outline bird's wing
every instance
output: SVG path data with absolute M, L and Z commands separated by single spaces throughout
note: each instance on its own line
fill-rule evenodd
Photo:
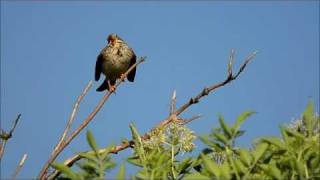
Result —
M 127 79 L 131 82 L 133 82 L 135 77 L 136 71 L 136 67 L 128 74 Z M 129 68 L 136 63 L 136 56 L 132 49 L 131 50 L 133 54 L 130 60 L 130 63 Z
M 100 54 L 99 55 L 97 58 L 95 69 L 95 79 L 97 82 L 100 78 L 100 75 L 102 71 L 103 56 L 104 55 Z

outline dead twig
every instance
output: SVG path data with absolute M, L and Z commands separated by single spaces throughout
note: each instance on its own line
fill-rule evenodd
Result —
M 150 132 L 158 128 L 161 128 L 167 125 L 177 118 L 178 114 L 179 115 L 192 105 L 197 103 L 199 102 L 201 98 L 208 95 L 215 90 L 226 85 L 227 84 L 238 78 L 238 77 L 245 68 L 250 61 L 256 56 L 257 52 L 257 51 L 253 52 L 252 54 L 248 56 L 235 75 L 233 74 L 232 65 L 233 67 L 234 57 L 234 51 L 233 49 L 231 50 L 227 69 L 227 78 L 219 83 L 213 85 L 205 88 L 197 95 L 189 99 L 186 103 L 181 106 L 176 110 L 175 108 L 176 104 L 176 94 L 174 90 L 171 100 L 170 109 L 170 113 L 169 117 L 163 120 L 157 125 L 148 132 Z M 132 146 L 133 145 L 133 141 L 128 141 L 116 146 L 109 152 L 112 153 L 116 154 L 120 151 Z M 81 159 L 80 155 L 76 155 L 64 162 L 65 165 L 70 167 L 77 161 Z M 189 119 L 184 119 L 182 124 L 186 124 L 192 121 L 201 117 L 201 115 L 197 115 Z M 60 172 L 56 171 L 50 175 L 50 179 L 56 178 L 59 174 L 59 173 Z M 141 140 L 146 140 L 150 138 L 149 133 L 145 133 L 141 138 L 143 139 Z
M 69 119 L 67 123 L 64 131 L 57 144 L 51 154 L 55 154 L 55 153 L 64 142 L 67 135 L 75 118 L 76 112 L 78 111 L 79 107 L 80 104 L 85 95 L 86 95 L 92 86 L 93 83 L 91 79 L 81 94 L 77 99 L 75 103 L 71 114 L 70 115 Z
M 257 51 L 253 52 L 252 54 L 248 56 L 244 62 L 240 67 L 236 75 L 233 75 L 232 70 L 232 68 L 234 60 L 234 50 L 231 50 L 228 66 L 228 73 L 227 78 L 223 81 L 203 89 L 199 94 L 191 98 L 184 104 L 179 108 L 172 113 L 169 117 L 162 121 L 152 129 L 150 130 L 152 131 L 158 128 L 164 127 L 177 117 L 179 115 L 192 105 L 197 103 L 201 100 L 200 99 L 217 89 L 231 82 L 237 78 L 245 68 L 250 61 L 256 56 L 257 52 Z M 116 153 L 127 148 L 131 146 L 133 142 L 129 141 L 117 146 L 116 147 L 111 153 Z M 142 140 L 145 140 L 149 138 L 149 134 L 147 133 L 142 136 Z
M 65 140 L 49 158 L 48 160 L 43 167 L 38 176 L 38 179 L 42 179 L 40 180 L 46 179 L 47 171 L 50 165 L 56 158 L 70 143 L 92 120 L 95 116 L 100 110 L 111 95 L 116 89 L 124 80 L 133 69 L 141 63 L 145 61 L 145 57 L 141 57 L 136 63 L 129 68 L 115 85 L 113 91 L 107 91 L 105 95 L 102 98 L 94 109 L 84 121 L 72 132 L 70 136 L 68 136 Z
M 187 124 L 195 120 L 200 118 L 201 117 L 203 116 L 199 114 L 200 115 L 196 115 L 192 117 L 187 119 L 183 119 L 182 122 L 183 125 Z
M 18 115 L 14 122 L 13 126 L 9 132 L 8 133 L 1 129 L 0 136 L 1 140 L 0 149 L 0 159 L 2 158 L 5 148 L 7 142 L 11 137 L 12 139 L 13 132 L 14 132 L 17 125 L 20 119 L 21 115 L 22 114 L 18 114 Z
M 16 168 L 15 172 L 13 174 L 11 179 L 14 180 L 15 180 L 17 176 L 24 164 L 26 159 L 27 159 L 27 154 L 24 154 L 19 163 L 17 167 Z
M 172 96 L 170 106 L 170 111 L 169 115 L 173 114 L 175 112 L 176 108 L 176 90 L 174 90 Z

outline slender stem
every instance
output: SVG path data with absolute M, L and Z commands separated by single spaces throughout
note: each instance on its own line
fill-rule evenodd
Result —
M 167 118 L 163 120 L 148 132 L 155 130 L 153 129 L 155 129 L 163 127 L 172 122 L 179 115 L 192 105 L 197 103 L 199 102 L 201 98 L 210 94 L 210 93 L 215 91 L 215 90 L 228 84 L 237 78 L 246 67 L 249 62 L 256 56 L 257 52 L 257 51 L 253 52 L 252 54 L 248 56 L 244 62 L 240 67 L 236 75 L 233 75 L 232 71 L 232 67 L 234 59 L 234 50 L 231 50 L 231 54 L 229 59 L 228 70 L 228 74 L 226 79 L 221 82 L 208 87 L 203 89 L 199 94 L 189 99 L 185 104 L 181 106 L 167 117 Z M 128 148 L 128 147 L 132 147 L 133 143 L 133 141 L 128 141 L 116 146 L 110 153 L 118 153 L 118 152 Z M 71 166 L 77 161 L 81 159 L 77 155 L 67 160 L 64 164 L 70 167 Z M 60 172 L 56 171 L 50 175 L 50 178 L 54 178 L 58 176 Z M 145 133 L 141 138 L 142 140 L 146 140 L 150 138 L 148 133 Z M 187 120 L 187 122 L 185 124 L 189 122 Z
M 108 91 L 102 98 L 94 109 L 84 121 L 79 125 L 77 129 L 74 130 L 68 138 L 66 138 L 65 142 L 61 144 L 59 148 L 50 156 L 48 160 L 43 167 L 38 176 L 38 179 L 46 179 L 46 177 L 47 171 L 50 165 L 57 157 L 70 143 L 92 120 L 95 116 L 100 110 L 111 95 L 116 89 L 124 80 L 133 69 L 141 63 L 145 61 L 145 57 L 141 57 L 134 65 L 132 65 L 120 79 L 116 84 L 113 91 Z
M 70 116 L 64 131 L 57 144 L 51 154 L 51 155 L 55 153 L 61 146 L 63 144 L 68 133 L 75 118 L 75 116 L 79 108 L 79 106 L 81 102 L 84 97 L 88 92 L 92 86 L 93 82 L 91 81 L 89 81 L 89 82 L 81 94 L 77 99 L 75 103 L 71 114 L 70 115 Z
M 6 146 L 7 140 L 1 140 L 0 153 L 0 159 L 1 159 L 4 153 L 5 148 Z
M 169 115 L 173 114 L 175 112 L 176 108 L 176 90 L 174 90 L 172 96 L 170 106 L 170 111 Z
M 27 159 L 27 154 L 24 154 L 19 163 L 17 167 L 16 168 L 15 172 L 13 174 L 11 179 L 14 180 L 16 179 L 16 177 L 20 171 L 24 164 L 26 159 Z
M 173 177 L 173 179 L 176 179 L 176 175 L 174 171 L 174 146 L 175 145 L 171 144 L 171 169 Z
M 1 129 L 0 134 L 1 139 L 0 150 L 0 159 L 2 159 L 2 155 L 3 156 L 7 141 L 11 138 L 12 138 L 13 132 L 14 132 L 19 121 L 21 116 L 21 114 L 18 114 L 17 117 L 14 122 L 13 126 L 9 132 L 7 133 Z

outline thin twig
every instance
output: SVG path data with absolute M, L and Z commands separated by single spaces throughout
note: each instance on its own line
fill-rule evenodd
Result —
M 75 117 L 77 110 L 78 112 L 79 106 L 83 98 L 88 92 L 92 86 L 93 83 L 91 79 L 81 94 L 77 99 L 75 103 L 71 114 L 70 115 L 70 116 L 64 131 L 60 139 L 51 154 L 51 155 L 55 153 L 59 148 L 64 141 L 68 133 L 75 118 Z
M 0 145 L 0 159 L 1 159 L 4 153 L 4 150 L 6 146 L 7 140 L 1 140 Z
M 192 117 L 187 119 L 183 119 L 182 124 L 184 125 L 189 123 L 195 120 L 200 118 L 201 117 L 203 116 L 199 114 L 200 115 L 196 115 Z
M 18 114 L 17 117 L 14 122 L 13 126 L 9 132 L 10 133 L 7 133 L 3 130 L 1 128 L 0 136 L 1 140 L 0 149 L 0 159 L 2 158 L 5 148 L 7 142 L 11 137 L 12 139 L 13 132 L 14 132 L 17 125 L 20 119 L 21 115 L 22 114 Z
M 186 103 L 179 108 L 175 113 L 177 114 L 175 115 L 179 115 L 190 106 L 199 102 L 201 98 L 207 95 L 211 92 L 227 84 L 236 79 L 245 68 L 248 63 L 254 58 L 257 52 L 256 51 L 250 55 L 241 66 L 235 76 L 232 73 L 232 71 L 229 71 L 228 77 L 223 81 L 219 83 L 203 89 L 198 95 L 192 98 Z M 231 58 L 229 64 L 233 61 Z M 232 62 L 230 66 L 228 67 L 232 67 Z
M 27 154 L 24 154 L 19 163 L 17 167 L 16 168 L 15 172 L 13 174 L 11 179 L 14 180 L 15 180 L 17 176 L 24 164 L 26 159 L 27 159 Z
M 174 90 L 172 96 L 170 104 L 170 111 L 169 115 L 173 114 L 176 109 L 176 90 Z
M 257 51 L 253 52 L 245 61 L 241 66 L 235 76 L 233 75 L 232 71 L 232 67 L 234 59 L 234 50 L 231 50 L 231 53 L 228 66 L 228 73 L 227 78 L 223 81 L 203 89 L 199 94 L 192 98 L 187 102 L 179 108 L 169 115 L 169 117 L 164 120 L 163 120 L 157 125 L 148 132 L 150 132 L 154 130 L 155 129 L 163 127 L 172 122 L 179 115 L 192 105 L 198 103 L 202 97 L 206 96 L 207 95 L 217 89 L 227 84 L 236 79 L 245 68 L 248 63 L 254 58 L 257 52 Z M 115 148 L 109 152 L 112 153 L 117 154 L 118 152 L 123 150 L 133 145 L 133 141 L 128 141 L 116 146 L 115 147 Z M 78 155 L 73 156 L 75 157 L 70 158 L 64 162 L 65 165 L 70 167 L 77 161 L 81 159 L 82 158 Z M 50 179 L 56 178 L 59 174 L 59 173 L 60 172 L 56 171 L 50 175 Z M 146 140 L 150 138 L 149 133 L 145 133 L 142 137 L 142 140 Z M 185 124 L 190 122 L 200 117 L 200 115 L 193 117 L 185 122 Z
M 103 106 L 104 104 L 108 99 L 111 95 L 111 94 L 115 92 L 116 88 L 120 85 L 132 70 L 141 63 L 145 61 L 145 57 L 141 57 L 136 63 L 129 68 L 115 85 L 113 91 L 107 91 L 105 95 L 102 98 L 94 109 L 89 115 L 71 134 L 68 138 L 66 138 L 65 142 L 59 147 L 55 153 L 51 155 L 46 163 L 43 167 L 38 176 L 38 179 L 46 179 L 46 177 L 47 171 L 50 165 L 56 158 L 73 139 L 87 126 L 99 111 Z
M 232 73 L 232 71 L 228 71 L 228 75 L 226 79 L 225 80 L 221 82 L 208 87 L 209 88 L 204 88 L 199 94 L 192 98 L 179 108 L 171 115 L 166 119 L 161 121 L 158 125 L 151 130 L 152 131 L 155 129 L 163 127 L 170 123 L 173 120 L 179 115 L 192 105 L 198 103 L 202 97 L 209 95 L 209 93 L 213 92 L 217 89 L 231 82 L 236 79 L 245 68 L 248 63 L 254 58 L 257 52 L 257 50 L 250 55 L 240 67 L 238 71 L 235 76 Z M 125 143 L 116 147 L 116 149 L 111 153 L 116 153 L 120 151 L 129 147 L 132 143 L 133 142 L 128 142 L 130 143 Z M 149 134 L 147 133 L 142 136 L 143 141 L 144 140 L 149 138 Z M 232 68 L 233 60 L 234 62 L 233 58 L 230 58 L 229 61 L 229 67 Z M 234 57 L 234 52 L 235 51 L 231 50 L 232 57 Z

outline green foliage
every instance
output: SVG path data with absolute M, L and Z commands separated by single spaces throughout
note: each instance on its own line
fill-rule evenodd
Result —
M 119 170 L 116 177 L 117 180 L 121 180 L 125 179 L 125 166 L 123 163 L 121 166 L 120 164 Z
M 155 129 L 148 134 L 148 138 L 141 136 L 135 126 L 131 123 L 130 127 L 133 141 L 133 153 L 126 161 L 139 168 L 136 174 L 132 175 L 132 179 L 215 179 L 315 179 L 320 179 L 320 119 L 313 109 L 313 104 L 309 103 L 301 119 L 295 121 L 289 125 L 280 127 L 281 137 L 263 137 L 254 142 L 251 148 L 242 148 L 235 146 L 238 137 L 244 134 L 245 131 L 241 130 L 241 125 L 255 112 L 249 111 L 245 112 L 239 115 L 233 124 L 228 125 L 221 114 L 218 118 L 219 127 L 215 128 L 209 134 L 198 137 L 206 146 L 199 155 L 192 157 L 181 156 L 187 152 L 192 151 L 195 147 L 193 143 L 195 136 L 191 130 L 175 121 L 168 125 L 160 129 Z M 86 153 L 81 153 L 82 161 L 77 164 L 80 171 L 76 172 L 74 169 L 58 163 L 52 164 L 53 167 L 61 172 L 60 179 L 104 179 L 106 171 L 116 166 L 109 156 L 111 148 L 99 149 L 90 131 L 88 131 L 87 136 L 88 143 L 92 150 Z M 116 179 L 125 179 L 125 165 L 123 164 L 119 167 Z
M 162 142 L 157 139 L 150 137 L 150 139 L 142 142 L 139 134 L 135 127 L 131 123 L 130 127 L 134 143 L 134 154 L 128 158 L 128 162 L 132 164 L 141 168 L 138 172 L 134 177 L 136 179 L 173 179 L 182 178 L 186 174 L 192 169 L 192 158 L 186 158 L 180 162 L 174 157 L 181 152 L 185 152 L 189 148 L 190 144 L 190 137 L 186 137 L 182 138 L 182 136 L 191 136 L 190 131 L 178 124 L 174 122 L 163 130 L 160 130 L 158 135 L 162 136 L 163 141 Z M 158 141 L 158 144 L 154 143 Z
M 160 148 L 169 149 L 173 146 L 177 149 L 183 153 L 184 152 L 190 152 L 193 150 L 194 146 L 193 142 L 195 138 L 194 132 L 187 128 L 186 126 L 182 125 L 175 121 L 173 121 L 173 122 L 166 126 L 161 128 L 157 128 L 153 130 L 148 134 L 149 138 L 149 139 L 144 141 L 144 147 L 147 149 L 155 149 Z
M 255 143 L 251 149 L 238 148 L 234 146 L 234 142 L 238 136 L 239 128 L 246 118 L 252 114 L 251 112 L 246 112 L 240 115 L 231 127 L 225 124 L 224 119 L 219 116 L 220 128 L 214 129 L 213 132 L 200 138 L 208 147 L 203 152 L 200 156 L 203 162 L 198 169 L 200 175 L 208 177 L 211 179 L 320 179 L 320 144 L 319 140 L 320 130 L 320 120 L 319 115 L 316 115 L 313 110 L 313 104 L 309 103 L 301 119 L 296 121 L 290 127 L 280 126 L 282 137 L 262 137 Z
M 87 179 L 105 179 L 105 172 L 115 167 L 115 164 L 109 155 L 110 150 L 112 150 L 112 146 L 102 149 L 99 150 L 97 144 L 91 131 L 87 131 L 87 141 L 92 150 L 88 152 L 79 154 L 82 159 L 77 165 L 79 170 L 81 171 L 77 172 L 69 167 L 68 167 L 61 163 L 54 163 L 53 162 L 52 167 L 60 171 L 61 175 L 57 178 L 60 179 L 74 179 L 78 180 Z M 124 170 L 125 169 L 123 169 L 121 173 L 123 174 Z

